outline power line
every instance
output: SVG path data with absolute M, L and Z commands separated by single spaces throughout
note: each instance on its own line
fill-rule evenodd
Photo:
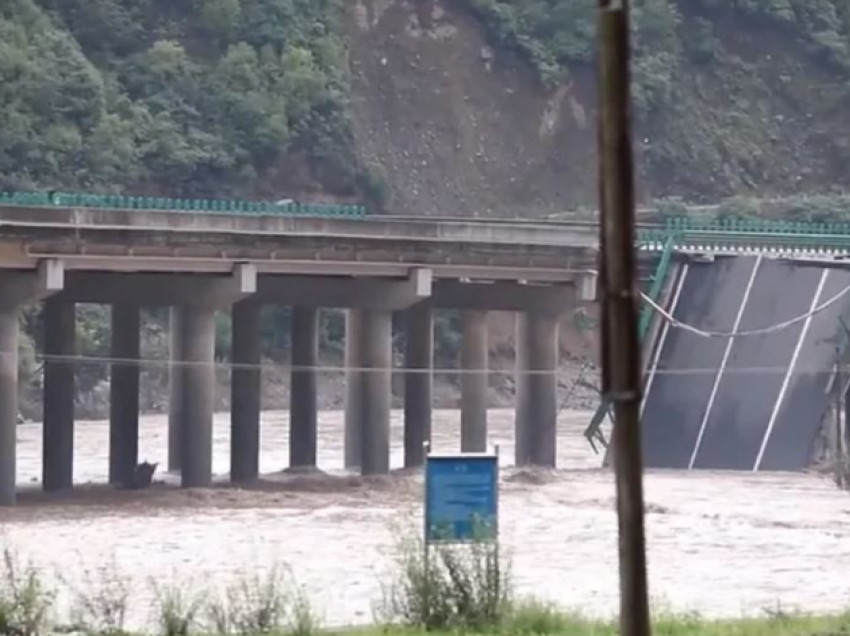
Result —
M 417 368 L 398 365 L 379 367 L 357 367 L 346 365 L 295 365 L 283 362 L 265 362 L 257 364 L 235 363 L 228 361 L 201 362 L 171 360 L 160 358 L 127 358 L 100 356 L 42 354 L 34 357 L 38 363 L 70 364 L 84 366 L 106 365 L 135 366 L 145 368 L 156 368 L 211 367 L 225 371 L 232 370 L 285 371 L 289 372 L 312 371 L 320 373 L 371 372 L 388 372 L 404 374 L 462 375 L 466 374 L 507 376 L 530 375 L 548 375 L 567 376 L 563 369 L 543 370 L 505 368 L 471 369 L 449 367 Z M 650 370 L 657 375 L 677 376 L 714 375 L 721 367 L 712 366 L 681 368 L 658 366 Z M 850 373 L 850 364 L 838 364 L 831 363 L 823 365 L 795 365 L 793 375 L 831 374 L 836 370 Z M 788 365 L 758 365 L 733 368 L 725 367 L 724 374 L 779 374 L 788 372 Z M 570 397 L 594 364 L 586 360 L 578 369 L 578 378 L 574 378 L 567 393 Z M 9 352 L 0 352 L 0 358 L 14 355 Z
M 666 321 L 672 326 L 689 332 L 701 337 L 710 338 L 731 338 L 766 335 L 778 332 L 810 318 L 826 310 L 850 292 L 850 284 L 822 304 L 805 313 L 793 318 L 765 328 L 725 332 L 700 329 L 677 319 L 648 296 L 641 291 L 641 298 Z

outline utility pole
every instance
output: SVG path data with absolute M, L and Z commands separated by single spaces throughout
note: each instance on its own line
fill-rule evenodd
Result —
M 635 244 L 635 204 L 631 120 L 629 0 L 599 0 L 599 100 L 600 258 L 598 282 L 602 306 L 602 373 L 603 392 L 614 408 L 613 456 L 616 479 L 621 593 L 620 636 L 646 636 L 650 635 L 644 519 L 643 472 L 639 415 L 642 396 L 641 357 L 638 321 Z

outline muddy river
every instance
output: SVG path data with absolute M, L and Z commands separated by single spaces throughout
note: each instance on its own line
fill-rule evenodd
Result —
M 18 509 L 0 511 L 0 541 L 33 561 L 52 580 L 66 579 L 72 587 L 85 586 L 86 573 L 106 563 L 132 583 L 131 627 L 144 627 L 152 594 L 150 580 L 177 581 L 202 588 L 213 580 L 222 582 L 248 568 L 263 568 L 276 561 L 288 564 L 329 625 L 371 621 L 374 603 L 381 598 L 381 581 L 393 561 L 393 522 L 418 519 L 421 488 L 419 476 L 401 475 L 366 483 L 342 474 L 342 414 L 325 413 L 320 426 L 320 465 L 330 476 L 277 478 L 254 490 L 179 491 L 162 486 L 140 494 L 116 494 L 88 484 L 103 483 L 107 472 L 107 426 L 101 422 L 77 424 L 75 480 L 84 486 L 71 498 L 48 500 L 36 495 L 41 453 L 40 426 L 20 426 L 20 484 L 33 489 Z M 649 559 L 652 595 L 658 607 L 734 617 L 777 608 L 823 611 L 844 609 L 850 601 L 850 496 L 816 475 L 691 473 L 661 472 L 647 475 Z M 512 412 L 492 411 L 491 439 L 503 452 L 502 540 L 513 561 L 514 581 L 519 593 L 541 597 L 592 615 L 611 615 L 617 610 L 616 529 L 613 480 L 580 434 L 591 414 L 563 413 L 559 429 L 559 471 L 532 475 L 512 470 Z M 285 467 L 288 454 L 286 413 L 265 413 L 261 470 L 271 474 Z M 152 417 L 142 420 L 141 458 L 166 462 L 166 418 Z M 436 414 L 435 449 L 453 450 L 458 440 L 458 413 L 449 411 Z M 215 471 L 226 474 L 228 466 L 228 417 L 216 418 Z M 393 415 L 393 463 L 401 465 L 401 420 Z

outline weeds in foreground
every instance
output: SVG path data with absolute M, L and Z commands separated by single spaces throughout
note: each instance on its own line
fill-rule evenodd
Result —
M 163 636 L 187 636 L 193 632 L 197 626 L 199 615 L 203 607 L 203 600 L 200 594 L 191 591 L 189 586 L 173 582 L 164 586 L 152 579 L 151 584 L 154 594 L 155 601 L 154 608 L 154 621 Z
M 500 555 L 498 545 L 490 542 L 476 541 L 462 545 L 435 544 L 430 546 L 426 557 L 424 541 L 412 533 L 402 533 L 397 546 L 396 571 L 389 586 L 384 589 L 384 597 L 377 613 L 383 621 L 427 630 L 448 629 L 484 630 L 502 625 L 510 614 L 513 598 L 509 573 L 509 563 Z
M 36 636 L 46 632 L 49 626 L 50 611 L 56 595 L 44 585 L 40 576 L 32 564 L 23 564 L 11 549 L 5 548 L 0 555 L 1 560 L 0 567 L 0 636 Z
M 319 620 L 303 591 L 296 586 L 287 568 L 276 563 L 264 573 L 255 572 L 244 576 L 228 586 L 222 595 L 214 595 L 207 607 L 207 616 L 212 630 L 218 634 L 231 634 L 250 635 L 276 633 L 284 633 L 296 636 L 309 636 L 319 630 Z
M 83 570 L 83 588 L 78 587 L 65 580 L 63 582 L 71 593 L 71 618 L 73 627 L 91 636 L 113 636 L 124 633 L 130 598 L 130 579 L 122 575 L 114 560 L 93 570 Z

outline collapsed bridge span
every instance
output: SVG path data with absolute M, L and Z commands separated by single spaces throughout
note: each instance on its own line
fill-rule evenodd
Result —
M 642 429 L 645 463 L 652 468 L 750 470 L 802 470 L 810 464 L 813 447 L 831 405 L 835 366 L 844 345 L 841 317 L 850 309 L 850 270 L 837 262 L 776 258 L 765 255 L 733 255 L 682 259 L 672 268 L 659 304 L 666 316 L 657 311 L 645 342 L 645 396 L 642 411 Z M 774 330 L 765 329 L 799 317 L 793 324 Z M 724 337 L 723 333 L 744 333 L 737 337 Z M 682 328 L 677 321 L 695 329 Z

